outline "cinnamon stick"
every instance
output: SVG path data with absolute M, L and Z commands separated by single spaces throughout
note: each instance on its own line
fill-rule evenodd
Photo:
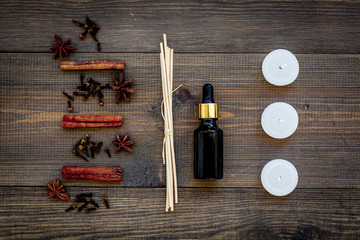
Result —
M 110 122 L 122 122 L 122 115 L 64 115 L 63 117 L 63 121 L 66 122 L 81 122 L 96 123 L 103 122 L 101 123 Z
M 66 122 L 62 121 L 61 123 L 61 127 L 64 128 L 89 128 L 106 127 L 120 127 L 122 124 L 122 122 Z
M 84 115 L 80 116 L 78 115 L 72 116 L 68 115 L 64 115 L 63 117 L 63 121 L 61 123 L 62 128 L 84 128 L 105 127 L 120 127 L 122 124 L 122 115 Z
M 62 177 L 65 179 L 84 179 L 88 180 L 105 181 L 122 181 L 122 169 L 118 167 L 91 167 L 71 166 L 66 166 L 62 167 Z
M 61 61 L 61 70 L 105 70 L 114 69 L 123 70 L 125 67 L 125 62 L 121 61 L 115 61 L 104 60 L 100 61 Z

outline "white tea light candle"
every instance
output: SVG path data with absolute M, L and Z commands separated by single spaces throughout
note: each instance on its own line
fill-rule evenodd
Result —
M 263 112 L 261 119 L 261 124 L 264 131 L 270 136 L 277 139 L 283 139 L 288 137 L 292 135 L 296 131 L 298 124 L 299 118 L 298 120 L 298 115 L 295 109 L 289 104 L 282 102 L 278 102 L 270 104 Z
M 282 86 L 290 84 L 297 78 L 299 71 L 299 64 L 296 58 L 292 53 L 287 50 L 283 49 L 278 49 L 269 53 L 264 59 L 262 65 L 262 72 L 266 80 L 270 83 L 277 86 Z
M 296 188 L 298 181 L 298 174 L 296 169 L 293 164 L 288 161 L 281 159 L 274 159 L 266 164 L 263 169 L 261 173 L 261 181 L 264 188 L 271 194 L 277 196 L 284 196 L 292 192 Z

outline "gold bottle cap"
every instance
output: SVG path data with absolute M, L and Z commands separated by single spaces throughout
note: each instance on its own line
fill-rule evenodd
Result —
M 211 118 L 216 119 L 218 118 L 218 104 L 216 103 L 200 103 L 199 106 L 199 119 L 207 118 Z

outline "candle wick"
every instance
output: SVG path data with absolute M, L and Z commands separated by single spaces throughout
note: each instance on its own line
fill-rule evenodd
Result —
M 281 175 L 280 177 L 279 175 L 277 180 L 280 181 L 281 181 Z
M 279 66 L 279 69 L 282 69 L 288 66 L 289 65 L 286 64 Z

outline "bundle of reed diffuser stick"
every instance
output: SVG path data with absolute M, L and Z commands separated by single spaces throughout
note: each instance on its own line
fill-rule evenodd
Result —
M 162 157 L 163 157 L 163 162 L 166 166 L 166 207 L 165 212 L 174 211 L 174 203 L 178 203 L 177 181 L 176 172 L 175 156 L 174 147 L 174 136 L 173 123 L 172 104 L 173 82 L 173 49 L 169 48 L 167 44 L 166 34 L 163 34 L 164 43 L 160 43 L 160 48 L 161 52 L 160 54 L 161 72 L 162 80 L 163 100 L 161 112 L 164 120 L 164 137 Z

